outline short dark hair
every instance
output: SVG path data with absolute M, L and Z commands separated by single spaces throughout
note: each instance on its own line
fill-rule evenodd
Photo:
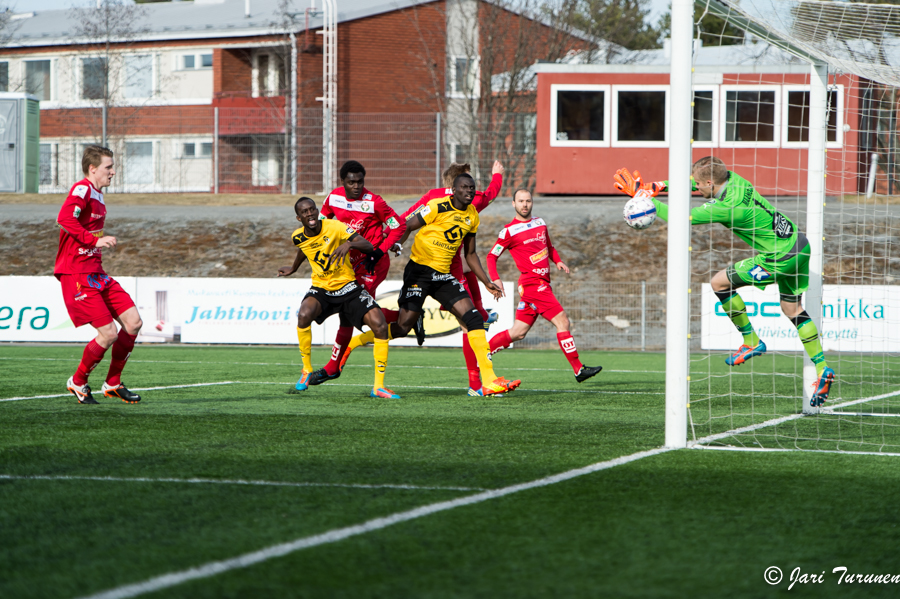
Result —
M 457 184 L 460 179 L 466 178 L 470 179 L 474 182 L 474 177 L 473 177 L 468 173 L 461 173 L 454 178 L 453 183 L 453 187 L 456 187 Z
M 471 168 L 469 163 L 459 163 L 453 162 L 442 174 L 442 182 L 445 187 L 451 187 L 457 176 L 470 172 Z
M 517 188 L 514 192 L 512 197 L 514 201 L 516 196 L 519 192 L 524 192 L 529 193 L 533 200 L 533 195 L 531 191 L 529 189 L 525 188 Z
M 707 180 L 711 180 L 714 184 L 719 185 L 725 182 L 728 176 L 728 170 L 726 164 L 719 158 L 712 156 L 705 156 L 696 161 L 692 167 L 692 173 L 696 179 Z
M 99 167 L 102 162 L 103 157 L 113 157 L 113 153 L 109 148 L 98 145 L 87 145 L 84 149 L 82 160 L 83 173 L 88 176 L 90 166 Z
M 350 160 L 343 164 L 340 170 L 340 179 L 342 180 L 346 178 L 350 173 L 360 173 L 365 177 L 366 171 L 362 164 L 354 160 Z
M 315 201 L 311 198 L 303 196 L 299 198 L 295 203 L 295 213 L 299 215 L 300 211 L 300 204 L 304 202 L 311 202 L 315 208 L 316 204 Z

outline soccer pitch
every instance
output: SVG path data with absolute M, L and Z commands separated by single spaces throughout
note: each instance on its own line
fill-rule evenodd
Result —
M 341 378 L 301 394 L 289 394 L 300 371 L 298 351 L 288 348 L 138 347 L 123 378 L 144 400 L 135 406 L 99 397 L 100 406 L 82 406 L 61 392 L 82 351 L 80 346 L 24 347 L 0 347 L 3 388 L 0 400 L 0 597 L 82 597 L 115 590 L 173 575 L 140 597 L 764 597 L 786 594 L 791 570 L 827 575 L 823 584 L 795 586 L 790 593 L 813 597 L 896 596 L 896 585 L 837 584 L 836 566 L 855 573 L 900 574 L 894 551 L 900 543 L 900 517 L 893 501 L 900 493 L 900 458 L 856 454 L 662 451 L 664 422 L 664 355 L 640 353 L 581 352 L 585 364 L 603 364 L 602 374 L 579 386 L 559 351 L 510 350 L 494 356 L 498 375 L 523 379 L 522 389 L 501 398 L 468 398 L 462 353 L 456 349 L 391 349 L 386 382 L 402 400 L 371 399 L 372 350 L 357 350 Z M 773 587 L 762 579 L 770 565 L 783 569 L 786 581 Z M 756 365 L 761 378 L 783 383 L 766 370 L 785 366 L 774 359 Z M 323 364 L 331 348 L 315 348 L 313 363 Z M 104 361 L 91 379 L 97 388 L 108 364 Z M 714 371 L 700 362 L 695 377 Z

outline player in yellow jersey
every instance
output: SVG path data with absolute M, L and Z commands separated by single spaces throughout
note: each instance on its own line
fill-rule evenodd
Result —
M 404 338 L 424 311 L 423 305 L 427 295 L 431 296 L 457 317 L 476 355 L 483 384 L 480 395 L 494 395 L 512 391 L 522 383 L 518 380 L 509 381 L 494 374 L 484 329 L 484 320 L 474 305 L 463 284 L 450 273 L 451 261 L 462 244 L 467 265 L 495 298 L 501 298 L 504 292 L 487 277 L 476 252 L 476 234 L 480 221 L 478 211 L 471 205 L 476 192 L 474 179 L 468 174 L 461 174 L 454 180 L 451 195 L 431 200 L 420 210 L 408 216 L 406 231 L 401 240 L 403 244 L 411 231 L 419 230 L 414 241 L 411 258 L 405 269 L 402 287 L 398 301 L 400 309 L 398 321 L 390 325 L 390 338 Z M 369 342 L 370 332 L 360 336 L 362 344 Z
M 339 314 L 342 326 L 353 326 L 361 329 L 363 324 L 368 325 L 374 337 L 375 380 L 371 396 L 397 400 L 400 396 L 385 388 L 384 381 L 388 352 L 388 327 L 382 312 L 372 296 L 357 282 L 356 275 L 347 255 L 353 249 L 370 254 L 374 249 L 373 245 L 345 224 L 335 220 L 319 220 L 319 211 L 314 201 L 307 197 L 302 197 L 295 204 L 296 219 L 304 225 L 293 232 L 292 241 L 299 248 L 293 265 L 279 268 L 277 276 L 291 276 L 304 261 L 309 261 L 312 271 L 312 285 L 303 299 L 298 314 L 297 331 L 303 365 L 302 375 L 295 388 L 304 392 L 309 386 L 321 383 L 326 379 L 313 380 L 311 360 L 311 323 L 322 324 L 330 315 Z

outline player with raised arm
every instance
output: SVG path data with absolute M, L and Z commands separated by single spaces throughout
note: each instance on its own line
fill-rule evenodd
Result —
M 450 273 L 462 283 L 487 326 L 496 320 L 496 315 L 490 316 L 483 306 L 478 279 L 461 257 L 462 246 L 451 260 Z M 457 176 L 470 173 L 471 168 L 468 163 L 452 163 L 442 174 L 443 187 L 430 190 L 400 216 L 406 221 L 413 214 L 422 210 L 432 199 L 445 198 L 453 194 L 451 187 Z M 489 206 L 502 190 L 504 167 L 498 160 L 493 163 L 491 182 L 484 191 L 477 191 L 471 204 L 479 213 Z M 469 395 L 478 395 L 482 387 L 478 362 L 467 336 L 464 336 L 462 342 L 469 382 Z M 342 369 L 353 350 L 371 341 L 371 335 L 364 334 L 353 337 L 341 363 Z M 423 344 L 425 336 L 423 318 L 419 317 L 413 327 L 419 345 Z M 398 244 L 392 250 L 399 252 L 402 246 Z
M 302 301 L 298 314 L 297 328 L 304 370 L 296 387 L 300 391 L 307 390 L 312 373 L 311 358 L 311 323 L 322 324 L 330 315 L 339 314 L 341 325 L 360 328 L 365 324 L 374 332 L 375 381 L 370 396 L 398 400 L 399 396 L 383 386 L 388 356 L 388 327 L 383 313 L 371 295 L 358 280 L 348 255 L 352 251 L 370 255 L 375 251 L 374 245 L 350 227 L 335 220 L 321 220 L 314 200 L 302 196 L 295 204 L 295 212 L 303 227 L 294 231 L 292 239 L 298 250 L 292 266 L 279 268 L 277 276 L 290 276 L 308 259 L 312 272 L 312 285 Z
M 81 404 L 97 404 L 88 383 L 89 374 L 101 361 L 108 348 L 112 347 L 110 368 L 101 389 L 104 397 L 117 397 L 128 403 L 140 402 L 140 396 L 127 389 L 121 381 L 121 374 L 132 351 L 142 323 L 133 299 L 116 281 L 105 273 L 101 263 L 103 250 L 115 248 L 118 243 L 116 237 L 104 235 L 105 220 L 107 212 L 102 190 L 110 185 L 115 174 L 113 152 L 108 148 L 92 145 L 85 148 L 82 159 L 82 168 L 86 178 L 73 185 L 60 210 L 57 220 L 60 230 L 54 274 L 61 284 L 64 301 L 73 324 L 77 327 L 89 324 L 97 330 L 97 337 L 88 343 L 76 372 L 67 382 L 67 388 Z M 117 331 L 115 320 L 122 327 Z
M 374 251 L 366 255 L 355 250 L 350 253 L 350 260 L 359 282 L 374 298 L 378 286 L 385 280 L 390 267 L 389 249 L 399 241 L 405 229 L 405 222 L 381 197 L 365 188 L 365 168 L 359 162 L 351 160 L 342 165 L 340 172 L 342 185 L 331 192 L 322 204 L 321 214 L 324 218 L 335 219 L 350 227 L 374 246 Z M 342 325 L 337 331 L 331 357 L 325 367 L 316 371 L 308 383 L 314 385 L 340 377 L 342 366 L 341 360 L 353 333 L 353 327 Z M 395 310 L 383 310 L 387 322 L 395 322 L 398 314 Z
M 569 270 L 552 243 L 547 226 L 543 219 L 532 216 L 533 202 L 532 194 L 528 190 L 520 189 L 515 192 L 512 204 L 517 216 L 500 232 L 496 242 L 486 259 L 489 276 L 497 286 L 503 288 L 496 267 L 498 258 L 505 250 L 509 250 L 520 272 L 518 287 L 520 298 L 513 327 L 494 336 L 490 341 L 490 349 L 493 354 L 524 338 L 538 317 L 542 316 L 556 327 L 559 346 L 575 372 L 576 381 L 580 383 L 596 375 L 602 370 L 602 366 L 586 366 L 580 361 L 574 338 L 570 332 L 570 322 L 565 312 L 553 293 L 550 281 L 550 261 L 559 269 L 569 275 Z
M 780 213 L 744 179 L 728 169 L 724 162 L 709 155 L 695 162 L 692 168 L 692 185 L 708 202 L 691 210 L 691 225 L 719 223 L 730 229 L 758 253 L 755 257 L 740 261 L 716 273 L 711 280 L 711 285 L 724 310 L 743 337 L 743 345 L 725 361 L 728 365 L 735 366 L 766 352 L 766 346 L 754 330 L 746 312 L 745 305 L 737 290 L 746 286 L 762 288 L 774 283 L 779 287 L 781 309 L 796 327 L 803 346 L 817 370 L 818 379 L 809 404 L 814 407 L 824 405 L 836 374 L 827 365 L 815 324 L 801 305 L 801 296 L 808 288 L 810 248 L 807 237 L 796 228 L 792 221 Z M 655 198 L 657 194 L 668 189 L 668 181 L 644 184 L 638 171 L 633 175 L 626 169 L 619 169 L 614 178 L 616 188 L 631 196 L 641 193 L 651 197 L 660 218 L 667 221 L 668 206 Z

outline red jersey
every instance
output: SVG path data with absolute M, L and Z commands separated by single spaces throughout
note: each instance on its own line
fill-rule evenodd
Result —
M 359 200 L 348 200 L 344 188 L 340 187 L 332 191 L 323 203 L 320 212 L 325 218 L 334 218 L 347 225 L 371 243 L 376 248 L 382 249 L 386 256 L 391 246 L 399 241 L 406 229 L 406 223 L 380 196 L 373 194 L 364 188 Z M 353 249 L 350 258 L 355 261 L 364 254 Z M 387 237 L 383 236 L 384 227 L 387 227 Z
M 509 249 L 521 274 L 519 284 L 550 283 L 550 261 L 557 263 L 562 260 L 553 245 L 546 224 L 541 218 L 533 218 L 529 221 L 514 220 L 500 231 L 497 241 L 486 259 L 489 277 L 493 280 L 499 279 L 496 267 L 497 259 L 505 249 Z
M 485 191 L 477 191 L 471 205 L 480 213 L 498 196 L 502 186 L 502 175 L 494 174 L 488 187 Z M 429 191 L 406 211 L 401 215 L 404 221 L 427 204 L 430 200 L 452 196 L 453 192 L 451 188 L 437 188 Z M 461 245 L 451 262 L 450 273 L 459 280 L 463 279 L 463 273 L 461 256 L 462 248 Z
M 97 240 L 102 237 L 106 214 L 106 208 L 102 193 L 86 178 L 72 186 L 61 208 L 57 218 L 57 223 L 60 228 L 58 249 L 54 271 L 54 275 L 86 273 L 104 273 L 101 262 L 101 248 L 95 248 Z

